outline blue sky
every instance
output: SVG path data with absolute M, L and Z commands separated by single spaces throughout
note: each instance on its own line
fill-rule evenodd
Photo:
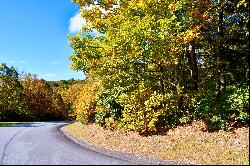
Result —
M 0 0 L 0 63 L 5 63 L 9 66 L 13 66 L 17 68 L 19 72 L 23 72 L 37 74 L 39 78 L 42 78 L 46 80 L 60 80 L 73 78 L 78 79 L 84 79 L 85 75 L 81 72 L 77 72 L 70 69 L 69 64 L 71 63 L 67 58 L 72 54 L 72 50 L 68 43 L 67 36 L 79 31 L 80 26 L 85 22 L 79 18 L 77 5 L 69 0 Z

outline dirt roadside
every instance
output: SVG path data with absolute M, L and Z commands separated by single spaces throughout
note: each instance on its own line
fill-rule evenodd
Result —
M 104 129 L 95 124 L 83 125 L 77 122 L 66 126 L 63 129 L 80 139 L 81 139 L 90 144 L 100 147 L 115 151 L 144 156 L 167 160 L 172 160 L 186 163 L 203 164 L 211 164 L 244 165 L 249 164 L 249 128 L 244 127 L 230 132 L 220 131 L 211 133 L 203 131 L 204 125 L 200 122 L 196 122 L 188 126 L 178 127 L 167 132 L 163 135 L 155 135 L 146 137 L 142 136 L 135 132 L 131 132 L 113 131 Z

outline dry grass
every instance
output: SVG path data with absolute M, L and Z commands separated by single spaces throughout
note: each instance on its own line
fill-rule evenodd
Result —
M 191 126 L 179 127 L 169 131 L 164 135 L 155 135 L 146 137 L 142 136 L 135 132 L 126 132 L 106 130 L 100 127 L 95 124 L 85 125 L 78 123 L 71 124 L 65 127 L 66 130 L 81 139 L 97 146 L 102 147 L 116 151 L 119 151 L 136 154 L 168 160 L 174 160 L 182 162 L 187 162 L 201 164 L 224 164 L 228 165 L 249 164 L 249 128 L 239 128 L 236 130 L 230 132 L 220 131 L 211 133 L 201 130 L 206 126 L 201 122 L 195 122 Z

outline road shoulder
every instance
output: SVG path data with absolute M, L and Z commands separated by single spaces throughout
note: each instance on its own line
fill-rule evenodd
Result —
M 158 159 L 131 154 L 114 151 L 104 148 L 95 146 L 95 145 L 87 143 L 87 142 L 83 140 L 78 138 L 69 132 L 65 130 L 64 126 L 66 126 L 67 125 L 62 125 L 58 127 L 58 129 L 59 133 L 63 135 L 64 137 L 70 141 L 79 145 L 82 147 L 87 148 L 96 152 L 106 155 L 124 160 L 130 161 L 135 164 L 150 165 L 186 165 L 189 163 L 182 163 L 174 161 L 168 160 L 170 161 Z

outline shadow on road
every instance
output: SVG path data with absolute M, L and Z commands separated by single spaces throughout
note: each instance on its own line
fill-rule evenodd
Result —
M 30 123 L 16 124 L 12 125 L 2 126 L 0 127 L 41 127 L 47 125 L 54 126 L 52 125 L 67 124 L 74 123 L 71 121 L 50 121 L 48 122 L 34 122 Z

